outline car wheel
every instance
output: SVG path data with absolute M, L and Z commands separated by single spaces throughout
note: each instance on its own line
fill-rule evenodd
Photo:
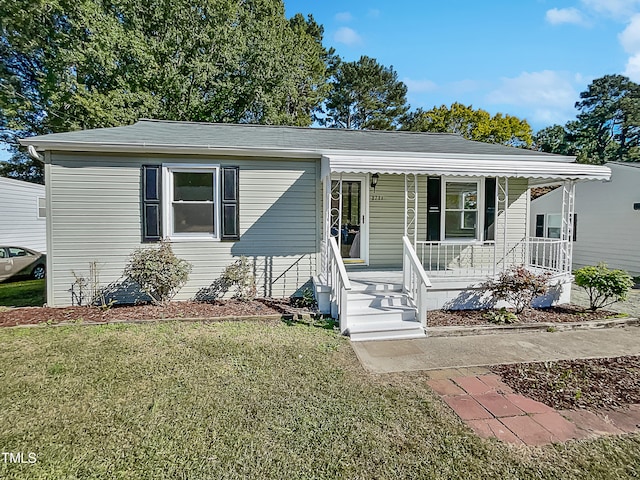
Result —
M 45 267 L 42 265 L 37 265 L 33 270 L 31 275 L 33 279 L 41 279 L 45 278 Z

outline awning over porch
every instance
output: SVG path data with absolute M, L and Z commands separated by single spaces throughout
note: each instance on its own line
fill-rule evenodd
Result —
M 418 156 L 394 155 L 377 156 L 361 155 L 328 154 L 322 156 L 322 176 L 326 177 L 332 173 L 368 173 L 391 174 L 418 174 L 438 176 L 464 176 L 528 178 L 540 181 L 569 180 L 579 181 L 610 180 L 611 170 L 607 166 L 585 165 L 572 162 L 570 157 L 549 156 L 549 160 L 541 160 L 539 156 L 506 156 L 502 158 L 486 155 L 435 155 L 423 154 Z

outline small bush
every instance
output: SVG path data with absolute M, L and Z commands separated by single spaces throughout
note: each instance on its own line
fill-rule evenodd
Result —
M 512 324 L 518 322 L 519 320 L 516 314 L 507 310 L 504 306 L 498 310 L 494 310 L 487 312 L 484 316 L 490 323 L 502 325 L 507 324 Z
M 530 271 L 523 266 L 514 266 L 500 274 L 497 279 L 493 279 L 484 283 L 481 288 L 491 294 L 494 300 L 504 300 L 514 306 L 516 315 L 520 313 L 526 308 L 530 307 L 533 299 L 538 296 L 546 294 L 548 290 L 548 286 L 549 274 L 536 274 Z
M 149 295 L 155 304 L 164 304 L 171 300 L 187 281 L 192 267 L 190 263 L 175 256 L 169 243 L 162 241 L 157 248 L 144 248 L 138 249 L 132 253 L 124 270 L 124 275 L 137 283 L 143 291 Z
M 590 308 L 593 311 L 620 301 L 626 300 L 628 292 L 634 285 L 632 278 L 628 273 L 622 270 L 611 270 L 607 268 L 606 264 L 602 263 L 597 266 L 589 266 L 578 269 L 574 273 L 576 286 L 577 285 L 585 289 L 589 296 Z
M 217 279 L 208 287 L 202 288 L 196 295 L 194 300 L 204 302 L 213 302 L 222 297 L 233 287 L 235 287 L 235 292 L 233 298 L 243 301 L 250 301 L 256 298 L 256 288 L 255 279 L 250 262 L 246 257 L 242 256 L 236 261 L 226 267 L 221 276 Z

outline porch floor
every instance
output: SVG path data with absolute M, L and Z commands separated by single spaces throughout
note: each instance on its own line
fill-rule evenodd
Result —
M 393 268 L 387 269 L 371 269 L 362 267 L 356 268 L 347 266 L 346 268 L 349 279 L 352 283 L 367 285 L 396 285 L 401 287 L 403 282 L 403 274 L 402 269 Z M 444 285 L 450 287 L 452 283 L 461 283 L 466 287 L 474 283 L 479 283 L 488 279 L 488 276 L 471 275 L 454 275 L 452 271 L 426 271 L 427 276 L 432 283 L 434 288 L 438 289 L 439 286 Z

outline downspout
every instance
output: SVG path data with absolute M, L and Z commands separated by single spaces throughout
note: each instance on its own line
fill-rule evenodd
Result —
M 27 151 L 28 149 L 28 153 L 29 157 L 44 164 L 44 158 L 38 153 L 33 145 L 29 145 Z

